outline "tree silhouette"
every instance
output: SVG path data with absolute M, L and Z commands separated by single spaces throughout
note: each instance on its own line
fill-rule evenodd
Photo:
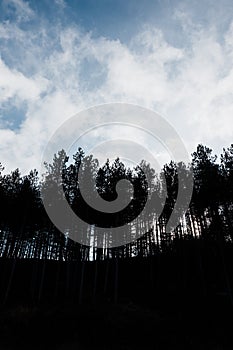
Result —
M 181 302 L 197 295 L 216 297 L 225 293 L 232 304 L 233 271 L 232 266 L 233 236 L 233 145 L 223 151 L 219 161 L 210 148 L 199 144 L 192 156 L 192 164 L 177 163 L 173 161 L 163 167 L 160 173 L 156 173 L 154 169 L 144 160 L 133 168 L 127 168 L 118 157 L 112 163 L 108 160 L 100 167 L 98 161 L 91 155 L 86 155 L 80 147 L 71 160 L 63 149 L 56 153 L 51 164 L 46 164 L 46 172 L 40 180 L 36 170 L 32 170 L 26 175 L 22 176 L 18 168 L 9 174 L 4 174 L 4 168 L 0 163 L 0 198 L 1 206 L 0 229 L 0 260 L 3 282 L 0 288 L 0 296 L 5 302 L 11 298 L 11 294 L 20 291 L 21 261 L 25 261 L 24 274 L 33 276 L 27 294 L 35 302 L 42 302 L 52 296 L 58 301 L 68 297 L 80 304 L 90 300 L 95 304 L 100 297 L 113 299 L 116 303 L 120 298 L 137 298 L 141 301 L 161 300 L 172 293 L 177 302 Z M 42 198 L 50 206 L 56 209 L 60 202 L 66 200 L 75 214 L 89 224 L 87 231 L 80 229 L 91 245 L 85 246 L 71 239 L 72 230 L 77 229 L 72 221 L 66 218 L 63 235 L 52 223 L 43 205 Z M 185 185 L 180 182 L 178 174 L 182 173 L 182 178 L 189 177 L 191 165 L 193 170 L 194 180 L 193 194 L 188 210 L 180 216 L 178 226 L 169 232 L 165 231 L 167 223 L 175 209 L 179 187 Z M 92 191 L 87 192 L 88 203 L 84 197 L 80 184 L 85 181 L 90 178 L 94 196 L 101 198 L 110 206 L 121 194 L 118 187 L 119 180 L 128 180 L 132 186 L 125 189 L 127 196 L 131 198 L 119 212 L 104 212 L 92 207 Z M 97 240 L 99 226 L 109 229 L 110 233 L 106 239 L 113 240 L 111 229 L 125 224 L 124 236 L 135 238 L 131 243 L 114 248 L 92 246 Z

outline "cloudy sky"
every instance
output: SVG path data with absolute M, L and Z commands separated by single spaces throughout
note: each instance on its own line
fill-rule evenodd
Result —
M 124 102 L 136 104 L 157 111 L 176 129 L 190 153 L 194 151 L 198 143 L 204 143 L 213 149 L 215 153 L 220 154 L 223 147 L 229 147 L 233 140 L 233 4 L 231 0 L 211 1 L 127 0 L 44 0 L 38 1 L 0 0 L 0 160 L 7 172 L 18 167 L 24 172 L 39 166 L 46 143 L 59 126 L 72 116 L 83 109 L 103 103 L 116 102 Z

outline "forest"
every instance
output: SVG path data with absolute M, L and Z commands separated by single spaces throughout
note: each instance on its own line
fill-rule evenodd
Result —
M 0 198 L 1 206 L 0 229 L 0 269 L 1 273 L 0 300 L 3 309 L 19 305 L 31 308 L 71 305 L 78 310 L 84 321 L 81 327 L 83 334 L 88 335 L 85 326 L 88 321 L 83 315 L 93 304 L 98 310 L 98 317 L 102 318 L 103 309 L 118 320 L 120 311 L 110 311 L 105 305 L 117 305 L 131 308 L 139 306 L 163 315 L 165 319 L 175 322 L 183 321 L 182 325 L 188 333 L 187 339 L 176 338 L 176 344 L 180 343 L 180 348 L 201 348 L 196 337 L 191 335 L 191 328 L 195 328 L 197 322 L 206 328 L 203 344 L 203 348 L 220 349 L 217 334 L 229 344 L 232 338 L 227 319 L 232 316 L 233 298 L 233 144 L 222 152 L 219 158 L 206 146 L 199 144 L 192 156 L 190 164 L 170 162 L 164 165 L 159 174 L 144 160 L 132 169 L 125 166 L 118 158 L 113 162 L 107 161 L 101 168 L 97 160 L 91 155 L 86 156 L 80 147 L 71 160 L 63 149 L 55 154 L 52 164 L 46 164 L 46 173 L 40 178 L 37 170 L 32 170 L 26 175 L 21 175 L 19 168 L 8 174 L 4 174 L 4 165 L 0 166 Z M 82 177 L 88 172 L 94 180 L 97 191 L 102 198 L 109 203 L 117 198 L 116 185 L 122 179 L 128 179 L 133 185 L 133 196 L 126 208 L 117 213 L 101 213 L 89 206 L 83 198 L 79 188 L 79 171 L 83 166 Z M 53 206 L 53 198 L 54 188 L 60 197 L 64 196 L 75 214 L 89 224 L 89 230 L 83 233 L 91 245 L 86 245 L 76 242 L 68 236 L 73 227 L 71 222 L 65 235 L 52 223 L 43 205 L 42 196 L 48 205 Z M 174 208 L 179 187 L 178 170 L 189 176 L 192 168 L 193 192 L 188 208 L 179 219 L 179 225 L 169 232 L 166 231 L 166 225 Z M 125 236 L 136 237 L 127 244 L 112 248 L 95 246 L 96 228 L 102 226 L 109 228 L 121 226 L 125 225 Z M 142 332 L 154 333 L 151 324 L 155 323 L 162 336 L 157 335 L 159 345 L 167 343 L 168 348 L 174 345 L 173 340 L 166 340 L 165 330 L 160 329 L 164 324 L 155 320 L 153 312 L 149 327 Z M 92 342 L 85 348 L 105 348 L 97 335 L 94 332 L 95 347 Z M 158 204 L 151 206 L 145 217 L 139 215 L 147 200 Z M 3 339 L 9 335 L 10 330 L 0 331 Z M 207 329 L 216 330 L 216 335 L 208 333 Z M 150 349 L 156 348 L 141 344 L 138 339 L 140 346 Z M 22 330 L 19 326 L 18 337 L 21 338 Z M 134 316 L 124 310 L 129 318 Z M 168 327 L 168 335 L 174 332 Z M 57 180 L 61 174 L 62 184 Z M 6 322 L 3 315 L 0 323 Z M 165 201 L 162 209 L 161 205 L 163 197 Z M 212 335 L 215 343 L 211 344 Z

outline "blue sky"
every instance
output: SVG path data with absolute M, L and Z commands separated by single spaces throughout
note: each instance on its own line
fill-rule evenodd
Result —
M 144 0 L 140 1 L 130 0 L 126 1 L 122 0 L 71 0 L 53 0 L 55 1 L 47 0 L 33 1 L 25 1 L 32 10 L 37 14 L 20 25 L 24 28 L 28 30 L 40 22 L 47 21 L 51 24 L 61 23 L 64 27 L 73 23 L 78 25 L 86 31 L 91 31 L 94 36 L 103 36 L 109 38 L 119 39 L 123 42 L 129 42 L 132 36 L 143 28 L 145 24 L 150 25 L 154 25 L 162 30 L 167 40 L 178 45 L 182 45 L 186 39 L 181 27 L 181 23 L 175 18 L 174 13 L 180 11 L 188 15 L 195 25 L 210 26 L 215 26 L 217 30 L 221 32 L 227 30 L 232 20 L 232 14 L 233 6 L 231 1 L 227 0 L 222 0 L 221 2 L 205 1 L 202 2 L 198 1 L 160 0 Z M 15 10 L 17 2 L 9 0 L 1 0 L 1 6 L 0 17 L 1 21 L 8 20 L 14 22 L 18 15 Z
M 233 4 L 231 0 L 215 1 L 168 1 L 78 0 L 74 1 L 58 0 L 27 1 L 21 0 L 1 0 L 0 8 L 0 160 L 8 171 L 18 167 L 24 172 L 34 167 L 38 167 L 46 143 L 59 126 L 71 116 L 84 109 L 101 103 L 116 102 L 134 103 L 155 110 L 166 118 L 180 135 L 190 153 L 195 150 L 196 145 L 201 142 L 206 144 L 219 154 L 222 148 L 230 145 L 233 141 Z

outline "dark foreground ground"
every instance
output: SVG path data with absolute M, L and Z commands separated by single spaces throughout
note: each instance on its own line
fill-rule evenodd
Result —
M 219 300 L 203 300 L 202 304 L 193 302 L 180 305 L 174 300 L 163 300 L 155 302 L 153 306 L 144 306 L 127 301 L 117 304 L 99 302 L 95 305 L 69 306 L 49 306 L 31 307 L 21 305 L 1 308 L 0 327 L 1 350 L 12 349 L 31 349 L 35 350 L 50 349 L 64 350 L 75 349 L 85 350 L 99 349 L 103 350 L 160 349 L 198 349 L 209 350 L 233 349 L 233 328 L 232 307 L 226 296 L 219 296 Z
M 201 256 L 186 249 L 179 255 L 166 255 L 151 259 L 136 259 L 120 262 L 117 270 L 115 262 L 89 262 L 85 264 L 48 261 L 0 260 L 0 273 L 1 277 L 0 290 L 0 350 L 22 349 L 27 350 L 91 350 L 95 349 L 108 350 L 131 350 L 174 349 L 233 350 L 233 299 L 232 295 L 233 275 L 233 250 L 226 250 L 223 261 L 208 248 Z M 83 287 L 82 298 L 80 298 L 80 282 L 83 270 Z
M 108 350 L 131 350 L 174 349 L 233 350 L 233 248 L 226 246 L 222 252 L 210 244 L 205 246 L 187 242 L 184 248 L 179 247 L 173 252 L 144 259 L 139 259 L 87 262 L 62 262 L 42 260 L 22 260 L 0 259 L 0 350 L 14 349 L 33 350 L 91 350 L 95 349 Z

